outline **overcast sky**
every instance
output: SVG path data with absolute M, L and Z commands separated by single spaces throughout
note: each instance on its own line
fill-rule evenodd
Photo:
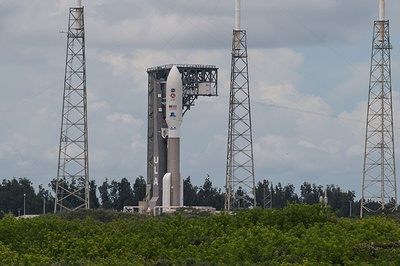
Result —
M 335 184 L 346 190 L 354 190 L 359 199 L 361 192 L 366 113 L 373 24 L 379 14 L 379 0 L 242 0 L 242 28 L 247 30 L 255 171 L 256 181 L 269 180 L 283 185 L 294 184 L 299 195 L 300 184 L 306 181 L 320 185 Z M 234 23 L 234 0 L 148 0 L 144 1 L 124 0 L 82 0 L 85 10 L 90 177 L 100 184 L 105 178 L 119 180 L 126 176 L 132 183 L 140 175 L 146 177 L 147 131 L 147 68 L 167 64 L 180 63 L 216 65 L 219 69 L 219 97 L 200 97 L 193 108 L 185 114 L 181 130 L 181 172 L 183 179 L 190 175 L 194 185 L 202 185 L 208 174 L 214 186 L 222 188 L 225 184 L 231 42 Z M 28 1 L 0 0 L 0 78 L 1 82 L 0 113 L 0 155 L 1 179 L 28 177 L 36 187 L 41 184 L 47 185 L 57 174 L 57 169 L 66 46 L 66 35 L 59 32 L 67 30 L 69 8 L 77 3 L 73 0 L 34 0 Z M 386 17 L 390 20 L 393 100 L 395 131 L 395 143 L 400 143 L 399 61 L 400 57 L 400 1 L 386 0 Z

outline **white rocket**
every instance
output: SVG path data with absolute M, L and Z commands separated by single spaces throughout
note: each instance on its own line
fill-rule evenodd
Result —
M 168 126 L 167 155 L 167 172 L 163 178 L 163 206 L 183 206 L 183 184 L 180 173 L 180 127 L 182 123 L 182 83 L 181 76 L 177 67 L 174 65 L 171 69 L 167 78 L 166 87 L 166 122 Z

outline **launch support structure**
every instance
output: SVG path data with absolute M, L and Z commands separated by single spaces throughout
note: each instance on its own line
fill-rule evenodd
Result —
M 361 204 L 360 217 L 363 217 L 364 212 L 381 212 L 385 210 L 393 211 L 397 210 L 397 196 L 395 162 L 395 153 L 394 138 L 391 75 L 391 67 L 390 52 L 392 48 L 389 36 L 389 20 L 385 20 L 385 0 L 380 0 L 380 12 L 379 20 L 374 22 L 369 88 L 368 101 L 366 130 L 364 160 Z
M 167 147 L 170 147 L 168 138 L 169 132 L 168 126 L 166 121 L 167 117 L 166 102 L 167 98 L 167 78 L 174 65 L 170 64 L 149 68 L 147 69 L 148 77 L 148 128 L 147 155 L 147 179 L 146 198 L 139 204 L 142 209 L 159 210 L 156 206 L 163 206 L 169 199 L 169 205 L 176 204 L 171 201 L 171 197 L 166 196 L 169 193 L 163 193 L 166 185 L 163 185 L 163 179 L 169 171 L 167 164 L 168 160 L 172 160 Z M 182 95 L 181 100 L 182 116 L 193 106 L 198 97 L 205 97 L 217 96 L 218 67 L 211 65 L 184 64 L 175 65 L 179 72 L 182 83 Z M 173 191 L 175 186 L 172 186 Z
M 71 7 L 69 11 L 69 23 L 67 35 L 67 47 L 64 86 L 62 115 L 57 178 L 55 182 L 55 191 L 56 195 L 55 200 L 54 212 L 67 210 L 71 211 L 81 208 L 89 209 L 89 177 L 88 154 L 88 137 L 87 114 L 86 70 L 85 45 L 84 14 L 84 9 L 79 0 L 76 7 Z
M 229 117 L 227 151 L 226 177 L 225 210 L 231 210 L 234 208 L 256 206 L 254 169 L 251 119 L 248 65 L 246 30 L 240 29 L 240 0 L 236 0 L 235 17 L 235 28 L 233 31 L 233 35 L 231 59 L 231 75 L 230 90 Z

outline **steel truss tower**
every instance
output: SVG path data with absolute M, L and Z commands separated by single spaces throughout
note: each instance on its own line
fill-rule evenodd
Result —
M 147 189 L 145 201 L 147 205 L 151 209 L 162 204 L 162 179 L 167 170 L 167 143 L 166 136 L 168 128 L 165 119 L 166 114 L 165 105 L 165 90 L 166 82 L 169 72 L 173 64 L 147 68 L 148 78 L 148 128 L 147 151 Z M 213 65 L 178 64 L 177 66 L 182 78 L 183 88 L 182 96 L 183 106 L 183 115 L 194 105 L 196 99 L 200 96 L 205 96 L 209 97 L 218 95 L 217 83 L 218 79 L 218 68 Z
M 69 23 L 67 35 L 67 45 L 64 88 L 59 154 L 58 171 L 55 190 L 56 194 L 55 205 L 54 211 L 73 210 L 81 208 L 89 209 L 89 184 L 88 161 L 88 143 L 87 110 L 86 75 L 85 48 L 84 19 L 84 9 L 79 3 L 77 7 L 71 7 L 69 13 Z
M 251 119 L 250 102 L 250 97 L 248 71 L 248 58 L 247 53 L 246 30 L 240 30 L 240 24 L 238 21 L 240 18 L 240 1 L 236 1 L 236 28 L 233 32 L 232 50 L 231 59 L 231 74 L 230 91 L 229 114 L 228 132 L 227 153 L 226 176 L 225 210 L 231 210 L 236 207 L 256 206 L 254 168 Z
M 392 100 L 390 51 L 392 48 L 389 37 L 389 20 L 380 20 L 374 22 L 372 50 L 370 74 L 367 119 L 365 145 L 361 206 L 360 217 L 363 217 L 363 211 L 371 212 L 382 211 L 388 209 L 392 211 L 397 210 L 397 200 L 396 183 L 394 142 L 393 123 Z

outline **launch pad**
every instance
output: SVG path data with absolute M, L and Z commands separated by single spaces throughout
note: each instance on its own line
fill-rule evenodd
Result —
M 148 78 L 148 127 L 147 150 L 147 180 L 146 197 L 141 205 L 152 210 L 157 206 L 162 206 L 162 178 L 167 172 L 167 141 L 168 127 L 166 121 L 166 81 L 173 64 L 147 68 Z M 177 64 L 177 67 L 181 75 L 182 81 L 182 114 L 184 115 L 194 104 L 196 99 L 200 96 L 207 96 L 209 97 L 218 95 L 217 85 L 218 75 L 218 69 L 215 65 Z

